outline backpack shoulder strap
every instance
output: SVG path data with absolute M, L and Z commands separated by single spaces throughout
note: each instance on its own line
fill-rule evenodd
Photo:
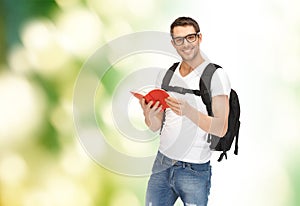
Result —
M 169 84 L 172 77 L 175 71 L 179 64 L 179 62 L 177 62 L 173 64 L 167 71 L 162 81 L 162 83 L 161 88 L 165 90 L 168 90 Z
M 162 83 L 161 88 L 167 91 L 168 90 L 170 81 L 175 71 L 179 64 L 179 62 L 177 62 L 173 64 L 167 71 L 162 81 Z M 160 134 L 161 134 L 165 121 L 166 112 L 164 110 L 163 115 L 162 124 L 160 130 Z
M 200 96 L 200 90 L 194 90 L 181 87 L 177 86 L 170 86 L 170 81 L 175 71 L 179 64 L 179 62 L 178 62 L 176 63 L 175 63 L 169 68 L 164 77 L 162 83 L 161 88 L 167 91 L 175 92 L 177 93 L 184 94 L 188 93 L 198 95 L 196 96 Z
M 211 80 L 214 73 L 218 68 L 223 68 L 217 64 L 209 63 L 204 70 L 201 76 L 199 84 L 201 97 L 203 102 L 206 106 L 207 111 L 209 116 L 213 116 L 212 108 L 211 103 L 212 99 L 211 94 Z

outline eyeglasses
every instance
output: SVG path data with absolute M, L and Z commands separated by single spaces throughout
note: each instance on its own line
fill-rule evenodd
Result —
M 177 37 L 173 38 L 173 41 L 176 46 L 179 46 L 183 44 L 184 43 L 184 39 L 186 39 L 187 42 L 191 43 L 196 41 L 199 33 L 195 33 L 193 34 L 189 34 L 184 37 Z

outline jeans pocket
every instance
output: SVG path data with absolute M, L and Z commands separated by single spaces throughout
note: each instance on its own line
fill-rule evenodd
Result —
M 157 173 L 165 170 L 171 167 L 172 167 L 172 166 L 171 162 L 167 161 L 165 161 L 164 156 L 160 153 L 159 152 L 154 162 L 152 169 L 152 173 Z
M 155 161 L 154 161 L 152 169 L 152 173 L 155 173 L 159 171 L 161 167 L 161 162 L 158 157 L 156 157 Z
M 191 171 L 192 172 L 197 175 L 202 177 L 208 180 L 210 180 L 211 172 L 211 167 L 210 165 L 206 165 L 192 164 L 189 168 Z

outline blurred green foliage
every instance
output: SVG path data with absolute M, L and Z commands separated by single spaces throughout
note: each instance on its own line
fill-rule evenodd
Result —
M 2 33 L 4 41 L 3 43 L 5 49 L 9 49 L 12 46 L 17 43 L 21 43 L 20 38 L 20 30 L 25 22 L 31 19 L 39 17 L 50 16 L 52 12 L 58 9 L 58 7 L 55 0 L 1 0 L 0 7 L 2 16 L 2 20 L 1 22 L 3 27 L 2 28 L 4 32 Z
M 11 56 L 15 55 L 14 48 L 24 48 L 22 32 L 27 23 L 41 19 L 48 19 L 55 26 L 57 17 L 64 13 L 64 3 L 69 3 L 67 10 L 78 9 L 82 8 L 88 11 L 87 2 L 83 1 L 59 1 L 60 5 L 55 0 L 1 0 L 0 5 L 1 18 L 0 23 L 0 38 L 1 66 L 0 75 L 4 74 L 9 76 L 21 78 L 32 88 L 37 99 L 28 99 L 29 103 L 36 102 L 42 108 L 39 113 L 37 122 L 34 121 L 35 115 L 22 122 L 22 127 L 26 128 L 33 124 L 33 128 L 29 132 L 21 134 L 10 132 L 4 136 L 14 135 L 10 141 L 0 138 L 0 206 L 35 205 L 105 205 L 118 205 L 118 201 L 128 205 L 143 205 L 146 178 L 135 178 L 118 175 L 101 167 L 88 158 L 76 137 L 72 119 L 72 100 L 73 88 L 79 71 L 87 56 L 83 58 L 78 56 L 71 52 L 71 58 L 54 73 L 55 68 L 46 69 L 38 65 L 29 64 L 29 70 L 23 71 L 16 68 L 10 68 L 11 64 L 17 63 L 23 59 L 11 60 Z M 111 95 L 117 83 L 122 76 L 112 68 L 102 80 L 107 94 Z M 108 27 L 111 22 L 111 16 L 101 16 L 102 23 Z M 13 105 L 6 105 L 9 109 L 14 110 Z M 12 118 L 16 122 L 23 116 Z M 15 97 L 24 97 L 20 94 L 15 93 Z M 19 198 L 14 197 L 16 190 Z M 20 104 L 27 102 L 20 99 Z M 60 198 L 59 193 L 66 197 Z M 119 201 L 118 194 L 122 194 Z M 30 52 L 28 47 L 24 50 Z M 40 42 L 42 47 L 44 42 Z M 90 54 L 94 51 L 90 50 Z M 13 114 L 12 110 L 9 114 Z

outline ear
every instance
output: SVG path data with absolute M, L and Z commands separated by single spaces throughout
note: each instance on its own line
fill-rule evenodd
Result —
M 202 41 L 202 33 L 199 33 L 198 37 L 199 43 L 199 45 Z
M 173 40 L 171 40 L 171 42 L 174 48 L 176 49 L 176 47 Z

